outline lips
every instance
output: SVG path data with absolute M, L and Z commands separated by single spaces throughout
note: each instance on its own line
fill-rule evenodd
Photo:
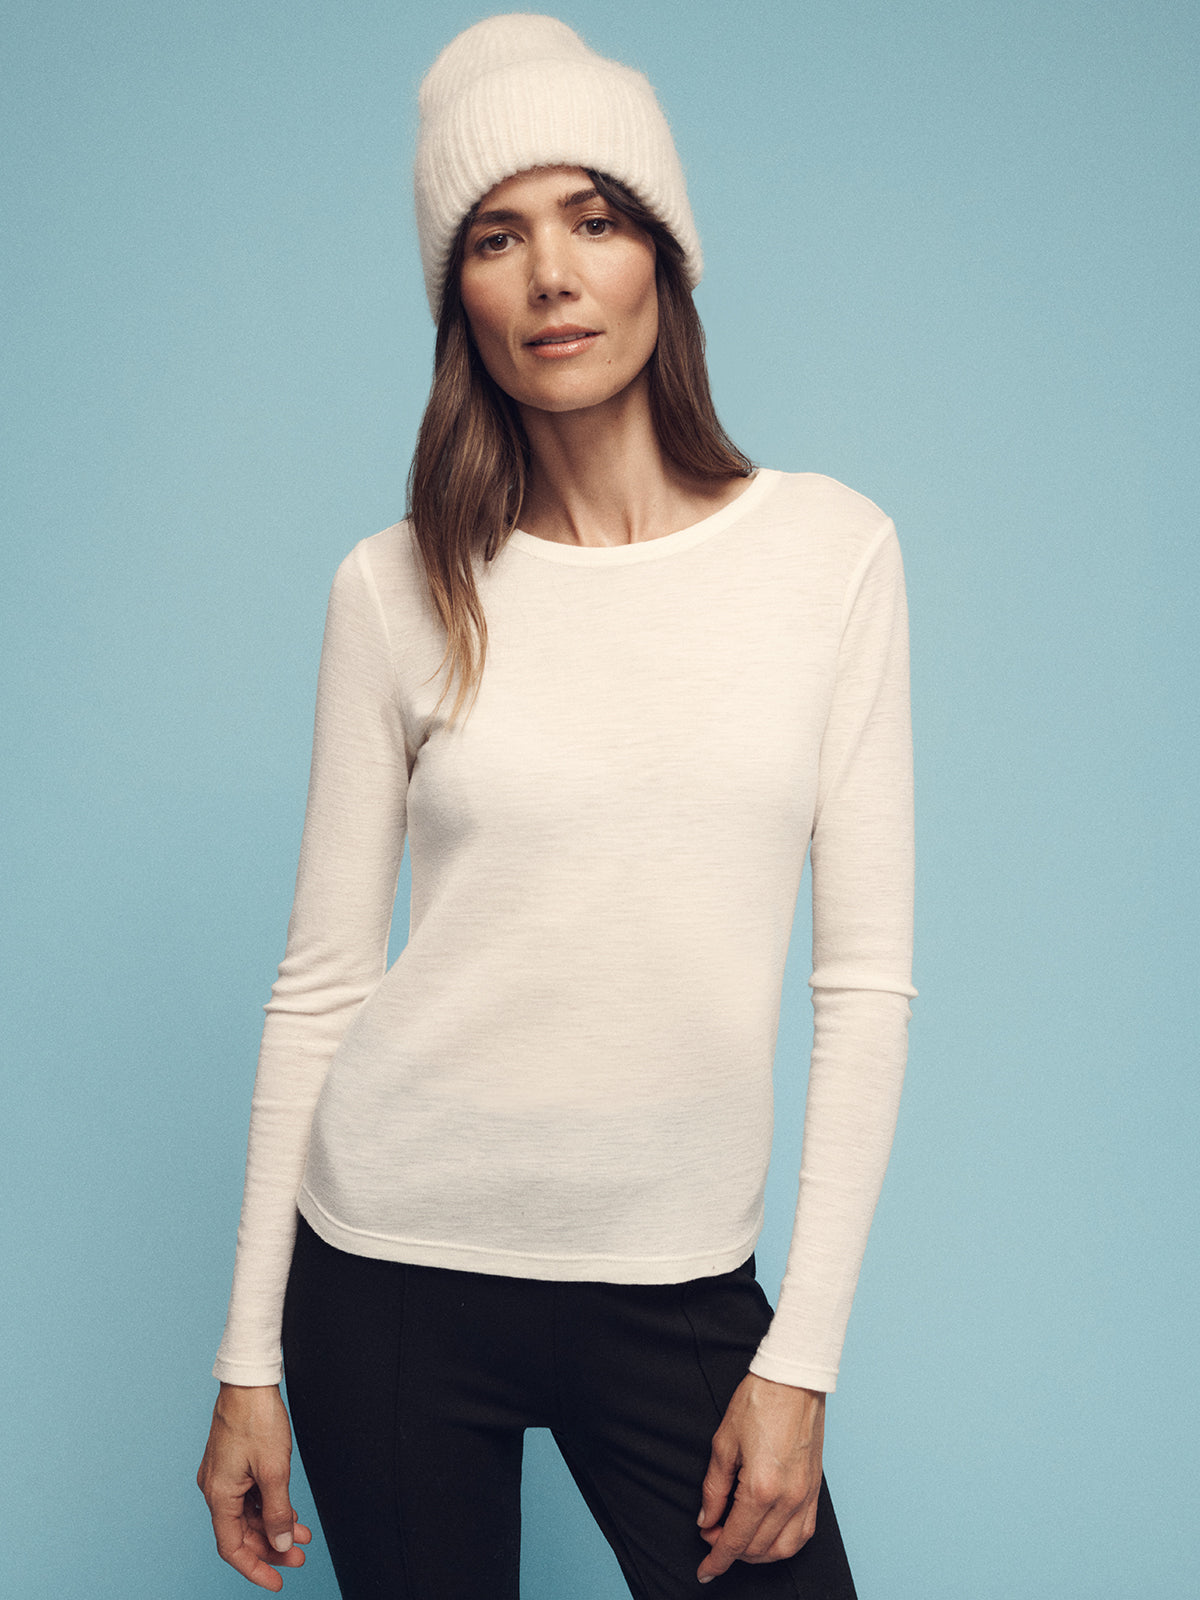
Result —
M 551 345 L 574 343 L 597 335 L 597 330 L 575 325 L 559 325 L 544 330 L 526 343 L 529 348 L 538 348 Z

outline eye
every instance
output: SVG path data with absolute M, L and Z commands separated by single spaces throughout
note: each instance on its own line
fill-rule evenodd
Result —
M 498 253 L 502 252 L 511 235 L 503 231 L 490 234 L 481 238 L 477 243 L 476 248 L 480 253 Z
M 582 225 L 583 230 L 588 237 L 595 238 L 602 238 L 615 227 L 615 223 L 610 218 L 596 216 L 585 219 Z

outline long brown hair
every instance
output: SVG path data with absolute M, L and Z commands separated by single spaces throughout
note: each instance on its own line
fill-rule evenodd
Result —
M 453 722 L 465 700 L 477 693 L 486 657 L 487 626 L 475 579 L 474 561 L 495 558 L 520 517 L 530 463 L 530 446 L 515 403 L 489 376 L 475 348 L 460 295 L 460 274 L 474 209 L 462 222 L 448 263 L 436 338 L 433 381 L 408 477 L 409 511 L 432 599 L 446 631 L 447 644 L 438 672 L 449 662 L 451 668 L 439 704 L 458 677 L 459 685 L 450 715 Z M 666 457 L 685 474 L 714 482 L 750 474 L 754 464 L 733 444 L 717 417 L 710 391 L 703 330 L 685 274 L 683 251 L 671 232 L 622 183 L 587 168 L 595 189 L 608 204 L 651 236 L 655 245 L 659 332 L 648 366 L 650 412 L 658 441 Z

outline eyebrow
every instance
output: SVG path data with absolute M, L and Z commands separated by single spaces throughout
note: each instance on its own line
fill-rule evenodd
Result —
M 471 218 L 470 225 L 514 222 L 522 220 L 523 213 L 512 209 L 491 209 L 475 213 Z M 558 202 L 560 209 L 565 210 L 599 197 L 598 192 L 594 187 L 589 187 L 562 198 Z

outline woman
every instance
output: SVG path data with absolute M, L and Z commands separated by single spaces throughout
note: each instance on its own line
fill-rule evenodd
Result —
M 438 330 L 435 378 L 412 469 L 410 520 L 358 544 L 335 577 L 323 648 L 309 801 L 287 951 L 266 1012 L 230 1317 L 214 1373 L 223 1381 L 201 1474 L 221 1554 L 256 1584 L 275 1589 L 309 1538 L 288 1501 L 289 1424 L 278 1392 L 280 1327 L 292 1418 L 343 1595 L 439 1600 L 517 1595 L 520 1446 L 526 1426 L 548 1426 L 640 1600 L 681 1596 L 718 1576 L 729 1597 L 852 1597 L 854 1588 L 820 1468 L 824 1410 L 894 1125 L 910 999 L 911 791 L 904 586 L 894 529 L 870 502 L 826 478 L 753 469 L 716 422 L 691 295 L 701 258 L 672 137 L 644 77 L 595 55 L 559 21 L 521 15 L 488 19 L 453 40 L 424 80 L 416 180 L 422 260 Z M 814 1040 L 796 1230 L 775 1315 L 753 1277 L 770 1135 L 771 1068 L 793 903 L 810 840 L 814 903 Z M 406 830 L 413 867 L 411 935 L 385 975 L 387 932 Z

